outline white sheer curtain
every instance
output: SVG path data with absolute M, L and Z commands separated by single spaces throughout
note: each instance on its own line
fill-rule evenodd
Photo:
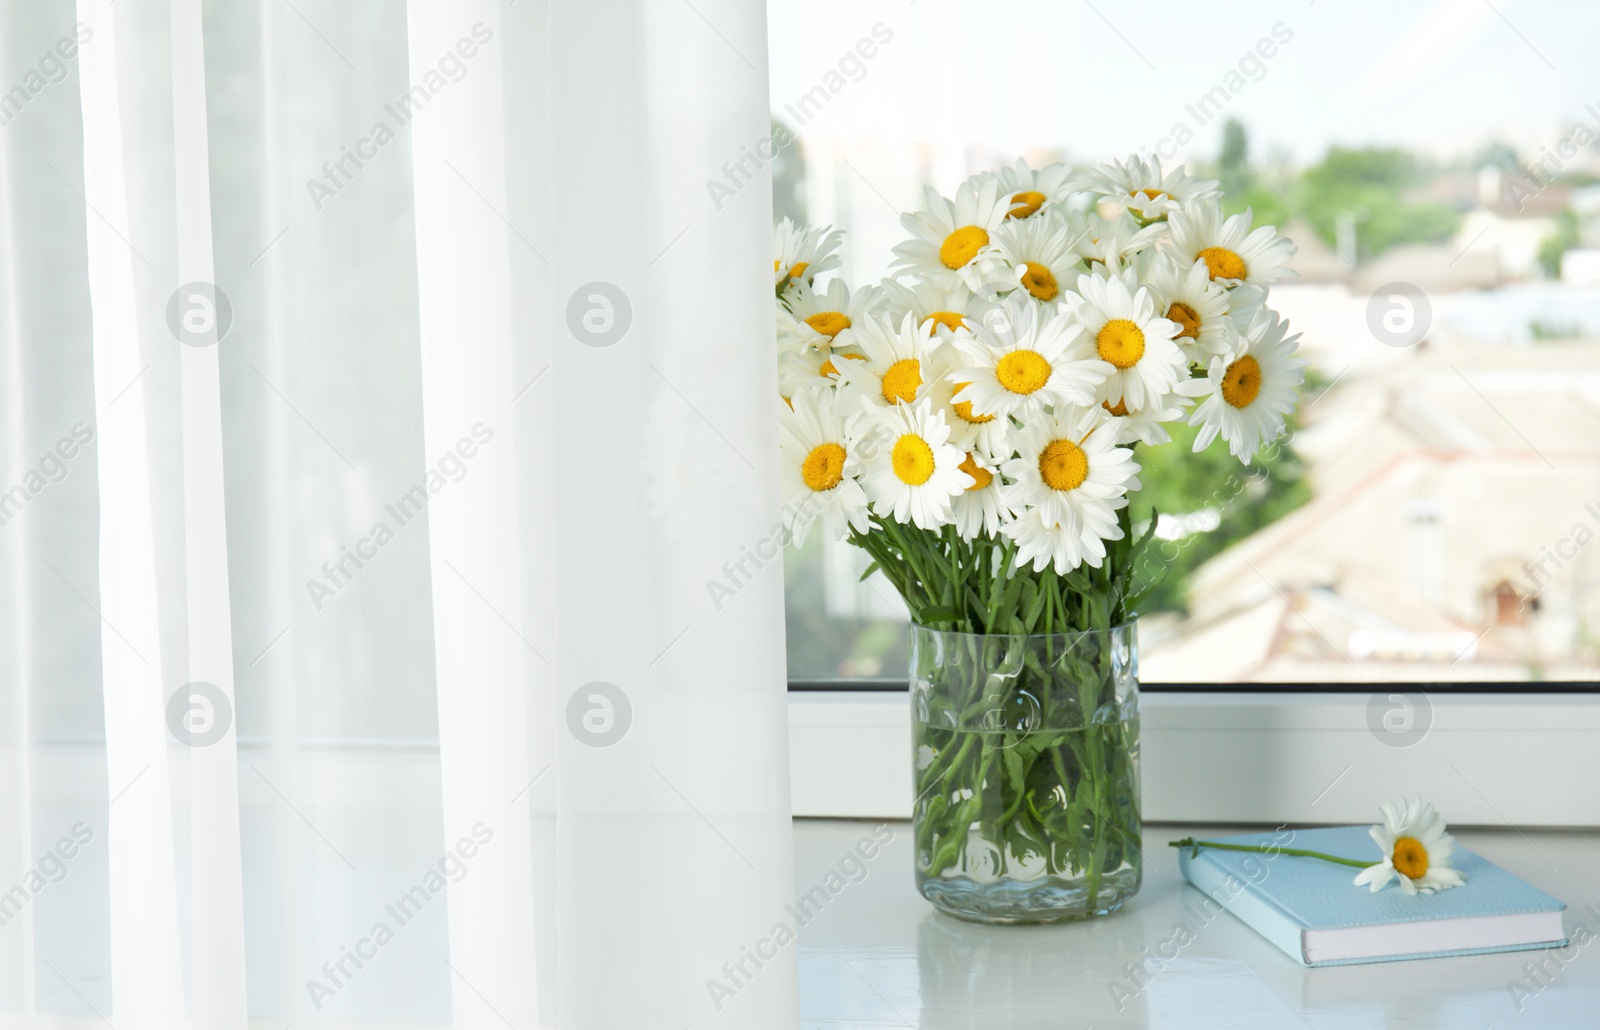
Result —
M 0 1023 L 126 1030 L 262 1026 L 775 1027 L 796 1025 L 794 945 L 770 943 L 791 896 L 780 572 L 770 566 L 719 611 L 704 587 L 777 522 L 771 407 L 770 191 L 759 181 L 718 210 L 704 184 L 768 132 L 762 7 L 724 2 L 332 0 L 50 0 L 0 7 L 0 385 L 6 405 L 0 507 Z

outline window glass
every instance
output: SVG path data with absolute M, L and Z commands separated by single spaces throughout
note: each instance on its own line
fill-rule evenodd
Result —
M 1016 161 L 1094 163 L 1137 153 L 1221 182 L 1229 209 L 1279 227 L 1297 244 L 1294 279 L 1271 292 L 1313 362 L 1296 417 L 1273 458 L 1243 468 L 1219 446 L 1193 457 L 1189 437 L 1138 452 L 1144 486 L 1133 503 L 1138 518 L 1159 510 L 1156 549 L 1166 576 L 1141 621 L 1141 677 L 1149 682 L 1594 681 L 1600 655 L 1600 275 L 1600 126 L 1581 42 L 1600 29 L 1600 8 L 1574 3 L 1466 9 L 1450 4 L 1232 5 L 1226 18 L 1195 18 L 1192 5 L 1034 5 L 1023 23 L 974 4 L 820 2 L 768 5 L 775 136 L 795 138 L 773 160 L 776 215 L 847 230 L 840 273 L 854 288 L 887 276 L 901 211 L 916 209 L 925 185 L 948 196 L 967 175 Z M 858 551 L 815 534 L 787 558 L 790 679 L 903 677 L 906 663 L 905 608 Z

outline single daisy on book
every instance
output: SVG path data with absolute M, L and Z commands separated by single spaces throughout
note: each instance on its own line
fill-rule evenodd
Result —
M 1310 967 L 1564 946 L 1563 903 L 1456 843 L 1434 806 L 1415 798 L 1380 802 L 1380 825 L 1278 831 L 1207 840 L 1184 839 L 1171 844 L 1179 849 L 1181 871 L 1191 884 L 1293 958 Z M 1361 870 L 1351 880 L 1349 868 Z

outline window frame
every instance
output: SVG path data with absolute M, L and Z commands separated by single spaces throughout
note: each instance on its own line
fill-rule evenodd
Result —
M 1530 684 L 1478 683 L 1285 684 L 1253 685 L 1160 683 L 1141 686 L 1141 766 L 1143 815 L 1147 822 L 1305 824 L 1371 822 L 1381 795 L 1418 794 L 1437 805 L 1453 825 L 1513 827 L 1600 827 L 1600 793 L 1587 787 L 1600 778 L 1600 682 Z M 894 681 L 801 681 L 789 685 L 792 802 L 795 816 L 909 818 L 912 799 L 908 686 Z M 1372 729 L 1370 709 L 1387 710 L 1396 694 L 1427 708 L 1429 725 L 1421 738 L 1407 744 Z

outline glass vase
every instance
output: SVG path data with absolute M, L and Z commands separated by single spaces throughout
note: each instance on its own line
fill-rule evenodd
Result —
M 943 912 L 984 923 L 1045 923 L 1110 914 L 1139 889 L 1142 875 L 1138 764 L 1139 727 L 1135 625 L 1129 622 L 1106 630 L 1062 635 L 969 634 L 911 626 L 911 693 L 915 783 L 914 830 L 917 885 L 922 895 Z

